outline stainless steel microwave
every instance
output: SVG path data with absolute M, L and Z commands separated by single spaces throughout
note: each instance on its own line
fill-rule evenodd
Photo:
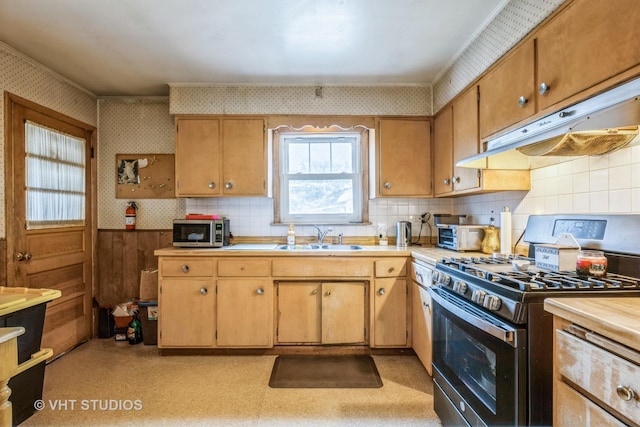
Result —
M 230 224 L 229 219 L 198 220 L 184 219 L 175 219 L 173 222 L 173 246 L 180 247 L 207 247 L 211 248 L 227 246 L 230 244 Z

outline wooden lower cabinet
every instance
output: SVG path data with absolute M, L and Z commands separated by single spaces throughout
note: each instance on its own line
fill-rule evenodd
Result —
M 373 297 L 374 317 L 374 327 L 372 345 L 378 347 L 383 346 L 402 347 L 407 345 L 408 334 L 407 321 L 407 280 L 404 278 L 383 278 L 375 280 L 375 288 Z
M 365 321 L 366 282 L 311 282 L 278 282 L 277 299 L 278 312 L 277 317 L 277 336 L 276 340 L 278 344 L 362 344 L 366 342 Z
M 432 335 L 431 306 L 431 298 L 429 294 L 414 281 L 411 285 L 412 340 L 412 346 L 416 354 L 429 374 L 432 375 L 432 349 L 431 339 Z
M 158 317 L 159 338 L 158 347 L 213 347 L 215 343 L 215 285 L 212 278 L 164 278 L 161 282 L 161 290 L 159 294 L 159 306 L 162 314 Z
M 251 279 L 218 279 L 217 284 L 217 308 L 216 312 L 217 334 L 217 347 L 272 347 L 273 343 L 272 333 L 273 329 L 273 282 L 268 279 Z

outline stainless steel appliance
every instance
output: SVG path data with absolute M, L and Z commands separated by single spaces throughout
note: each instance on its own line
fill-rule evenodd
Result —
M 229 219 L 196 220 L 194 219 L 175 219 L 173 222 L 173 246 L 180 247 L 188 247 L 195 248 L 199 247 L 208 248 L 214 248 L 226 246 L 230 245 L 230 223 Z
M 398 221 L 396 225 L 396 243 L 397 247 L 406 247 L 411 245 L 412 227 L 411 222 L 407 221 Z
M 536 268 L 531 258 L 516 258 L 531 261 L 531 266 L 525 271 L 517 271 L 509 258 L 480 257 L 476 258 L 445 258 L 437 263 L 431 289 L 433 316 L 433 368 L 435 409 L 444 426 L 459 425 L 489 426 L 494 425 L 552 425 L 552 387 L 553 333 L 552 316 L 542 308 L 546 297 L 640 296 L 640 275 L 637 270 L 640 263 L 640 215 L 603 216 L 583 215 L 557 215 L 553 216 L 530 216 L 524 238 L 532 245 L 553 242 L 563 232 L 572 233 L 583 248 L 604 250 L 609 261 L 609 273 L 603 278 L 581 278 L 573 271 L 554 272 Z
M 480 251 L 482 247 L 482 242 L 484 235 L 485 225 L 464 225 L 448 224 L 446 225 L 437 225 L 437 246 L 443 248 L 449 249 L 462 252 L 465 251 Z

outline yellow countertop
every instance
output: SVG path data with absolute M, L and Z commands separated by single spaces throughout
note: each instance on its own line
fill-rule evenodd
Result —
M 546 311 L 634 349 L 640 352 L 640 323 L 637 318 L 640 310 L 640 297 L 626 297 L 610 298 L 594 297 L 592 298 L 549 298 L 545 300 L 544 307 Z
M 10 287 L 0 286 L 0 316 L 6 315 L 27 308 L 43 303 L 48 302 L 61 296 L 61 292 L 58 290 L 15 287 Z

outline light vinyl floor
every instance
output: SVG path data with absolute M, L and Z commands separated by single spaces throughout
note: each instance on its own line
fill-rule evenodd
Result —
M 415 355 L 397 355 L 373 356 L 384 387 L 371 389 L 275 389 L 268 386 L 275 355 L 200 355 L 160 356 L 156 346 L 130 345 L 126 342 L 93 339 L 47 365 L 44 378 L 43 407 L 20 426 L 109 426 L 125 425 L 146 426 L 416 426 L 426 427 L 441 425 L 433 410 L 433 383 Z

